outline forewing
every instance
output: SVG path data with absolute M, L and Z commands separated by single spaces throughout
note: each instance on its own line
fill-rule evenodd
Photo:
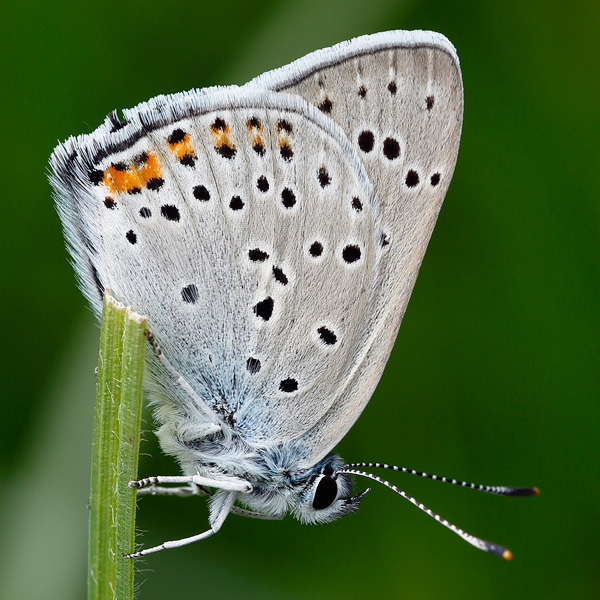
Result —
M 246 85 L 298 94 L 337 122 L 345 132 L 364 164 L 378 196 L 387 251 L 381 262 L 364 353 L 358 357 L 350 380 L 344 383 L 345 389 L 318 425 L 299 442 L 307 466 L 320 459 L 343 437 L 367 403 L 378 382 L 392 348 L 456 162 L 462 125 L 463 95 L 461 75 L 457 56 L 451 43 L 441 34 L 419 31 L 411 32 L 395 31 L 363 37 L 312 53 L 287 66 L 260 76 Z
M 269 444 L 293 440 L 319 423 L 337 398 L 339 382 L 347 381 L 365 342 L 365 330 L 383 249 L 377 202 L 363 167 L 340 128 L 299 97 L 267 91 L 225 88 L 158 98 L 125 112 L 123 122 L 112 115 L 95 133 L 70 140 L 56 149 L 51 160 L 56 201 L 83 290 L 99 315 L 102 294 L 107 287 L 117 299 L 148 317 L 148 324 L 166 357 L 216 415 L 251 443 Z M 162 372 L 162 390 L 177 405 L 180 416 L 192 411 L 193 398 L 185 398 L 167 373 Z

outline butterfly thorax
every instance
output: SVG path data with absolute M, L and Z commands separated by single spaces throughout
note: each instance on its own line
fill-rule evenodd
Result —
M 336 473 L 342 468 L 343 460 L 336 454 L 328 455 L 311 468 L 301 468 L 298 461 L 302 456 L 295 443 L 275 444 L 260 446 L 251 444 L 237 432 L 235 426 L 224 422 L 221 431 L 190 439 L 190 427 L 181 426 L 187 422 L 180 414 L 177 419 L 168 419 L 157 433 L 163 450 L 177 459 L 186 475 L 199 475 L 215 481 L 230 479 L 248 481 L 252 486 L 252 492 L 238 494 L 238 501 L 252 511 L 275 518 L 281 517 L 289 511 L 302 522 L 326 522 L 355 510 L 359 504 L 351 499 L 352 480 L 350 476 Z M 317 490 L 323 490 L 325 486 L 327 499 L 314 506 Z M 159 418 L 163 415 L 165 404 L 155 411 Z M 173 427 L 174 422 L 180 425 L 178 429 Z

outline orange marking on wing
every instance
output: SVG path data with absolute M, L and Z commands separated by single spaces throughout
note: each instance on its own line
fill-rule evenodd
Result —
M 279 133 L 278 145 L 279 145 L 281 157 L 289 161 L 293 157 L 294 153 L 290 142 L 288 138 L 285 134 L 284 130 L 280 130 Z
M 109 171 L 108 169 L 104 171 L 102 182 L 102 183 L 111 193 L 115 193 L 118 191 L 117 190 L 112 180 L 109 175 Z
M 254 133 L 253 136 L 252 141 L 253 147 L 254 145 L 258 145 L 265 146 L 264 141 L 261 136 L 257 133 Z
M 162 170 L 158 158 L 155 153 L 147 153 L 147 158 L 145 162 L 139 165 L 135 162 L 131 162 L 126 165 L 123 163 L 111 164 L 104 172 L 102 183 L 110 192 L 114 193 L 118 192 L 125 193 L 137 188 L 142 189 L 150 179 L 161 178 Z
M 264 148 L 265 144 L 264 140 L 261 134 L 263 130 L 262 125 L 260 121 L 257 117 L 252 117 L 246 121 L 246 126 L 251 137 L 251 144 L 253 148 L 258 148 L 256 147 Z
M 107 170 L 117 191 L 122 193 L 127 192 L 135 187 L 141 187 L 139 181 L 139 177 L 136 172 L 132 172 L 129 167 L 124 169 L 116 168 L 114 164 L 111 164 Z
M 141 179 L 144 185 L 149 181 L 156 178 L 162 178 L 162 171 L 157 155 L 154 153 L 148 153 L 148 157 L 146 161 L 143 165 L 138 168 L 138 172 Z
M 211 126 L 211 130 L 213 134 L 217 134 L 221 133 L 227 136 L 230 132 L 230 126 L 220 119 L 217 119 Z
M 230 132 L 230 127 L 225 123 L 223 123 L 218 126 L 213 124 L 210 129 L 213 137 L 215 148 L 219 149 L 225 146 L 235 151 L 235 145 L 229 136 Z
M 172 143 L 167 140 L 168 145 L 178 160 L 185 156 L 195 156 L 195 150 L 191 142 L 189 134 L 186 132 L 182 140 L 174 143 Z
M 250 132 L 254 129 L 256 129 L 262 131 L 262 126 L 259 120 L 255 117 L 252 118 L 247 120 L 246 125 Z
M 290 125 L 285 121 L 279 121 L 277 125 L 278 139 L 278 144 L 280 148 L 287 147 L 291 148 L 291 145 L 289 139 L 292 130 Z

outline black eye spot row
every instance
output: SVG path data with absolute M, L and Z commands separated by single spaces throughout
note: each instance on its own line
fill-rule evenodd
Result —
M 292 208 L 296 203 L 296 197 L 292 190 L 288 188 L 284 188 L 281 194 L 282 203 L 285 208 Z
M 250 356 L 247 360 L 246 365 L 247 370 L 252 374 L 256 374 L 260 371 L 261 365 L 260 360 L 257 359 Z
M 240 196 L 232 196 L 229 206 L 232 210 L 237 211 L 241 210 L 244 206 L 244 203 Z
M 150 189 L 151 190 L 156 191 L 160 189 L 164 183 L 164 179 L 156 177 L 151 179 L 146 183 L 146 188 Z
M 179 210 L 176 206 L 172 205 L 162 205 L 161 208 L 161 214 L 166 220 L 178 222 L 180 219 L 180 214 Z
M 358 245 L 346 245 L 342 251 L 342 257 L 345 262 L 349 264 L 356 262 L 361 258 L 361 251 Z
M 265 176 L 261 176 L 257 181 L 257 187 L 260 191 L 264 193 L 268 191 L 270 186 L 268 181 L 266 177 Z
M 93 185 L 99 185 L 103 179 L 104 175 L 104 171 L 97 169 L 92 169 L 88 174 L 90 181 Z
M 410 188 L 416 187 L 420 182 L 420 177 L 418 173 L 414 170 L 409 170 L 406 176 L 405 181 L 406 186 Z M 430 178 L 430 183 L 432 187 L 438 186 L 442 175 L 438 172 L 433 174 Z
M 269 254 L 259 248 L 255 248 L 248 251 L 248 257 L 250 261 L 255 262 L 265 262 L 269 258 Z M 287 285 L 289 280 L 281 268 L 273 265 L 272 269 L 273 275 L 275 279 L 279 283 L 283 285 Z
M 181 218 L 180 210 L 174 205 L 161 205 L 160 215 L 168 221 L 179 222 Z M 296 203 L 296 197 L 293 191 L 288 188 L 284 188 L 281 193 L 281 201 L 285 208 L 292 208 Z M 193 187 L 193 194 L 196 199 L 203 202 L 210 200 L 210 193 L 204 185 L 198 185 Z M 234 195 L 229 202 L 229 208 L 234 211 L 240 211 L 246 205 L 240 196 Z M 318 174 L 321 186 L 325 187 L 330 184 L 331 179 L 325 167 L 321 167 Z M 406 181 L 407 186 L 412 187 L 418 184 L 419 178 L 415 171 L 409 171 Z M 318 241 L 311 245 L 309 252 L 314 257 L 320 256 L 323 250 L 322 246 Z M 257 182 L 257 187 L 262 191 L 266 192 L 269 188 L 267 177 L 261 176 Z M 353 197 L 351 205 L 356 212 L 361 212 L 363 208 L 361 201 L 357 197 Z M 105 197 L 104 204 L 110 211 L 117 207 L 116 203 L 111 197 Z M 140 216 L 144 218 L 150 218 L 152 213 L 149 207 L 142 207 L 139 211 Z M 125 235 L 132 245 L 137 241 L 137 236 L 132 230 Z M 436 185 L 439 181 L 439 173 L 431 177 L 432 185 Z
M 316 241 L 309 247 L 309 252 L 311 256 L 316 257 L 321 256 L 321 255 L 323 251 L 323 247 L 321 243 L 317 241 Z
M 168 221 L 179 222 L 181 218 L 180 210 L 175 205 L 161 205 L 160 215 Z M 350 263 L 354 262 L 360 258 L 360 249 L 356 246 L 347 246 L 342 253 L 345 262 Z M 282 193 L 282 202 L 286 208 L 291 208 L 296 202 L 294 194 L 286 187 Z M 241 197 L 236 195 L 231 198 L 229 205 L 230 209 L 234 211 L 242 210 L 245 205 Z M 264 261 L 269 255 L 258 249 L 249 250 L 249 258 L 254 261 Z M 316 241 L 309 248 L 310 256 L 317 257 L 323 253 L 323 247 L 320 242 Z M 409 171 L 406 181 L 407 187 L 413 187 L 418 184 L 419 178 L 415 171 Z M 287 284 L 287 278 L 280 269 L 273 267 L 275 276 L 279 281 L 285 285 Z M 153 215 L 149 207 L 142 207 L 139 211 L 140 216 L 144 218 L 149 218 Z M 126 233 L 127 240 L 132 244 L 137 243 L 137 235 L 131 230 Z M 359 213 L 362 209 L 362 204 L 358 198 L 353 198 L 352 204 L 354 209 Z M 113 209 L 116 205 L 112 199 L 108 198 L 104 202 L 107 208 Z M 358 254 L 356 257 L 356 250 Z
M 289 379 L 281 380 L 279 388 L 282 392 L 291 393 L 295 392 L 298 388 L 298 381 L 292 378 L 287 378 Z
M 393 96 L 397 95 L 398 87 L 396 81 L 390 81 L 387 86 L 388 92 Z M 431 110 L 433 108 L 435 101 L 434 95 L 428 95 L 425 100 L 427 110 Z M 367 88 L 362 84 L 358 89 L 358 96 L 364 99 L 367 95 Z M 332 106 L 329 106 L 329 110 L 325 110 L 324 106 L 327 101 L 331 104 L 327 97 L 322 103 L 317 106 L 324 112 L 330 112 Z
M 320 109 L 323 113 L 330 114 L 331 112 L 333 107 L 333 103 L 332 102 L 328 97 L 324 97 L 326 98 L 318 105 L 319 111 Z
M 265 321 L 269 320 L 273 314 L 274 302 L 273 298 L 267 296 L 267 298 L 257 303 L 253 308 L 254 313 L 260 318 Z
M 212 128 L 216 131 L 225 131 L 226 127 L 227 127 L 226 123 L 223 118 L 217 117 L 214 122 L 212 126 Z
M 400 157 L 400 145 L 398 141 L 391 137 L 389 137 L 384 140 L 382 147 L 382 151 L 385 157 L 390 161 Z M 375 137 L 372 131 L 364 130 L 358 135 L 358 146 L 364 153 L 368 153 L 373 150 L 375 142 Z
M 319 170 L 318 173 L 318 179 L 320 184 L 323 189 L 331 183 L 331 178 L 327 170 L 323 165 Z
M 283 285 L 287 285 L 288 283 L 288 279 L 283 270 L 275 266 L 273 266 L 272 270 L 274 277 L 279 283 Z
M 294 192 L 290 188 L 286 187 L 281 191 L 281 201 L 284 207 L 290 209 L 296 204 L 297 200 Z M 202 185 L 198 185 L 193 188 L 193 196 L 198 200 L 205 202 L 211 198 L 210 193 L 206 187 Z M 321 187 L 325 187 L 331 183 L 331 179 L 325 167 L 321 167 L 318 173 L 318 177 Z M 259 191 L 265 193 L 271 188 L 268 180 L 264 175 L 258 178 L 256 186 Z M 239 196 L 235 196 L 230 203 L 230 208 L 237 210 L 241 209 L 244 205 Z M 358 197 L 353 197 L 351 204 L 353 209 L 357 212 L 361 212 L 363 208 L 362 203 Z M 114 208 L 114 201 L 108 197 L 105 201 L 107 208 Z
M 359 246 L 355 244 L 347 244 L 342 251 L 342 259 L 348 264 L 356 263 L 362 257 L 362 252 Z M 313 258 L 317 258 L 323 254 L 324 247 L 319 241 L 315 241 L 309 246 L 308 252 Z
M 248 255 L 250 260 L 254 262 L 263 262 L 269 258 L 269 254 L 257 248 L 249 250 Z
M 231 160 L 235 155 L 237 151 L 235 148 L 227 144 L 223 143 L 215 148 L 216 152 L 224 158 Z
M 196 199 L 204 202 L 210 200 L 210 194 L 208 190 L 204 185 L 198 185 L 193 188 L 193 194 Z
M 163 205 L 161 208 L 161 216 L 170 221 L 179 222 L 181 217 L 179 209 L 173 205 Z M 137 243 L 137 234 L 133 230 L 129 230 L 125 235 L 126 239 L 133 245 Z M 149 207 L 142 207 L 139 211 L 140 216 L 143 218 L 149 218 L 153 215 Z
M 281 202 L 285 208 L 292 208 L 297 202 L 296 195 L 291 189 L 286 187 L 281 191 Z M 192 193 L 195 199 L 205 203 L 211 199 L 211 194 L 205 185 L 197 185 L 192 188 Z M 179 210 L 174 206 L 165 205 L 161 209 L 161 214 L 169 220 L 179 221 Z M 325 167 L 321 167 L 318 173 L 318 178 L 321 186 L 325 187 L 331 183 L 331 179 Z M 229 205 L 233 211 L 241 210 L 245 204 L 240 196 L 236 195 L 231 198 Z M 257 181 L 257 187 L 261 192 L 266 193 L 270 188 L 270 184 L 265 176 L 260 176 Z M 106 208 L 113 210 L 117 206 L 115 201 L 108 196 L 104 201 Z M 362 209 L 362 204 L 358 198 L 353 198 L 352 203 L 352 207 L 359 213 Z M 143 217 L 147 217 L 151 214 L 142 214 Z
M 352 208 L 357 212 L 361 212 L 363 209 L 362 203 L 358 197 L 354 197 L 352 200 Z
M 317 329 L 317 331 L 322 342 L 328 345 L 335 345 L 337 342 L 337 337 L 334 332 L 323 326 Z
M 177 127 L 171 134 L 167 139 L 168 145 L 175 145 L 182 142 L 185 138 L 187 134 L 181 129 Z
M 292 133 L 293 129 L 291 124 L 286 120 L 279 120 L 277 124 L 277 128 L 279 132 L 284 131 L 290 134 Z
M 287 161 L 291 160 L 294 154 L 292 149 L 289 143 L 287 142 L 283 142 L 280 146 L 280 154 L 283 159 Z
M 183 301 L 190 304 L 194 304 L 198 301 L 199 297 L 199 292 L 197 286 L 192 284 L 185 287 L 181 290 L 181 294 Z

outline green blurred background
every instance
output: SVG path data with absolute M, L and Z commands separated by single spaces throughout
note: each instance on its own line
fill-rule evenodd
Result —
M 304 526 L 295 521 L 263 522 L 231 516 L 218 536 L 185 548 L 152 555 L 139 565 L 139 599 L 190 597 L 323 599 L 376 597 L 429 598 L 600 598 L 598 391 L 600 180 L 600 4 L 596 1 L 495 0 L 261 1 L 31 2 L 3 4 L 0 26 L 1 123 L 0 234 L 0 600 L 85 598 L 87 514 L 94 378 L 98 330 L 74 282 L 46 177 L 47 159 L 58 140 L 95 129 L 111 109 L 129 107 L 158 94 L 217 84 L 240 83 L 316 49 L 359 35 L 389 29 L 432 29 L 446 34 L 459 50 L 465 89 L 465 120 L 457 167 L 395 348 L 378 390 L 359 421 L 337 449 L 346 460 L 385 461 L 483 483 L 540 486 L 541 497 L 524 499 L 498 498 L 393 473 L 390 479 L 437 512 L 470 532 L 510 547 L 516 558 L 510 563 L 478 551 L 384 488 L 374 489 L 357 514 L 325 526 Z M 138 524 L 146 547 L 205 529 L 207 509 L 202 499 L 145 498 L 140 504 Z M 147 416 L 141 474 L 177 474 L 177 465 L 160 454 Z

